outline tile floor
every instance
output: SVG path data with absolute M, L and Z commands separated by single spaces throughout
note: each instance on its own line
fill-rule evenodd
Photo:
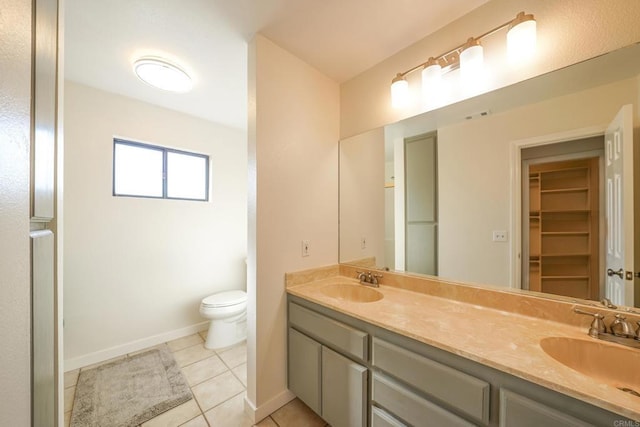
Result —
M 144 423 L 141 427 L 171 427 L 175 426 L 194 427 L 249 427 L 253 424 L 244 413 L 244 399 L 246 387 L 246 344 L 242 343 L 233 347 L 217 351 L 206 349 L 204 345 L 206 331 L 162 344 L 172 352 L 191 388 L 193 399 Z M 297 398 L 258 423 L 256 427 L 324 427 L 328 425 Z M 65 427 L 69 426 L 76 385 L 80 370 L 96 366 L 93 365 L 65 373 Z

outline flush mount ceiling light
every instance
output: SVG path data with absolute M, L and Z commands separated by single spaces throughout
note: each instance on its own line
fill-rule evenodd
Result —
M 133 65 L 135 74 L 144 82 L 154 87 L 168 91 L 182 93 L 187 92 L 193 88 L 193 82 L 190 76 L 183 70 L 177 66 L 162 58 L 156 57 L 144 57 L 135 61 Z
M 482 71 L 483 63 L 483 49 L 480 40 L 498 31 L 508 27 L 507 40 L 507 51 L 510 61 L 514 63 L 523 61 L 534 55 L 536 44 L 536 22 L 533 15 L 520 12 L 515 18 L 476 37 L 469 38 L 466 42 L 444 53 L 434 57 L 430 57 L 427 61 L 396 75 L 392 81 L 391 90 L 392 104 L 393 108 L 402 108 L 407 106 L 409 102 L 409 85 L 405 77 L 422 68 L 422 76 L 423 96 L 428 96 L 432 93 L 429 89 L 437 86 L 442 74 L 460 68 L 463 75 L 468 76 Z

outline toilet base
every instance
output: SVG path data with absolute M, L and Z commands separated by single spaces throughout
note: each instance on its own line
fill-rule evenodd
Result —
M 205 344 L 205 347 L 209 349 L 218 349 L 232 346 L 246 340 L 246 318 L 239 320 L 231 320 L 227 319 L 217 320 L 212 320 L 209 327 Z

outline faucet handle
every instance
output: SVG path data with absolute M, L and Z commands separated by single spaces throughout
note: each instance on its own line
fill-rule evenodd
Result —
M 371 283 L 375 285 L 377 285 L 379 284 L 379 280 L 377 280 L 383 277 L 383 275 L 381 274 L 372 274 L 371 277 Z
M 367 276 L 365 272 L 361 271 L 356 271 L 357 275 L 356 278 L 362 283 L 366 280 Z
M 624 315 L 620 314 L 615 314 L 615 320 L 611 323 L 610 327 L 611 333 L 617 336 L 624 337 L 633 337 L 636 335 L 631 324 L 627 321 Z
M 588 333 L 588 335 L 594 338 L 598 338 L 598 334 L 606 332 L 606 327 L 603 320 L 605 316 L 599 313 L 593 313 L 584 311 L 576 307 L 574 309 L 574 313 L 585 315 L 589 315 L 593 317 L 593 321 L 590 326 Z

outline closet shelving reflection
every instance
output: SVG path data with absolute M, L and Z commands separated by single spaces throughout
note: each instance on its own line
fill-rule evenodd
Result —
M 583 159 L 532 165 L 529 170 L 529 290 L 588 299 L 598 299 L 598 164 L 597 159 Z

